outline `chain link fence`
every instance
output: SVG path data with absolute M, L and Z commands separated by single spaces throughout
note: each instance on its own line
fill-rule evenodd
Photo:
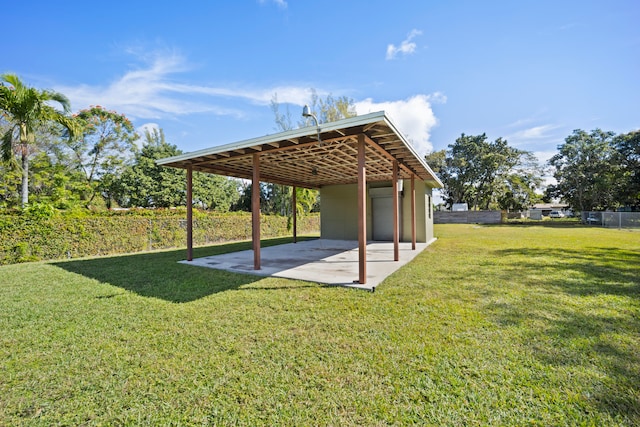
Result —
M 605 212 L 593 211 L 591 212 L 583 212 L 581 218 L 583 223 L 590 225 L 606 227 L 607 228 L 630 229 L 640 229 L 640 212 Z

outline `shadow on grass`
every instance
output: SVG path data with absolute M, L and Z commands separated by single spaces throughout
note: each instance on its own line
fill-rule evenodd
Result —
M 186 258 L 186 249 L 175 250 L 57 262 L 51 264 L 67 271 L 130 291 L 142 296 L 156 298 L 177 303 L 191 302 L 215 293 L 237 289 L 265 278 L 248 274 L 241 274 L 177 263 Z M 252 249 L 251 242 L 235 242 L 204 247 L 194 248 L 194 258 Z M 261 243 L 262 248 L 291 242 L 290 238 L 265 239 Z M 261 286 L 256 289 L 284 289 L 283 285 L 272 288 Z M 100 297 L 102 298 L 114 297 L 118 293 Z M 310 240 L 303 237 L 298 240 Z
M 493 252 L 499 257 L 517 256 L 520 260 L 524 256 L 528 261 L 518 262 L 517 268 L 507 274 L 511 277 L 526 276 L 527 272 L 538 276 L 541 272 L 546 272 L 549 279 L 544 282 L 549 285 L 558 287 L 569 294 L 578 295 L 609 294 L 636 297 L 640 297 L 640 249 L 634 250 L 611 247 L 588 247 L 583 250 L 522 248 L 498 250 Z M 565 280 L 569 274 L 582 276 L 582 280 Z
M 501 325 L 518 327 L 534 321 L 541 327 L 525 335 L 523 344 L 543 363 L 563 369 L 594 370 L 607 372 L 605 379 L 593 380 L 591 396 L 600 408 L 625 419 L 633 425 L 640 425 L 640 394 L 633 392 L 640 383 L 640 357 L 634 337 L 640 329 L 640 317 L 637 312 L 640 305 L 640 249 L 622 249 L 614 247 L 589 247 L 582 250 L 517 248 L 494 251 L 497 257 L 515 256 L 520 261 L 501 272 L 500 279 L 507 283 L 516 281 L 527 286 L 554 289 L 547 294 L 538 292 L 538 298 L 534 304 L 529 305 L 502 303 L 488 307 Z M 563 298 L 553 297 L 557 289 L 566 294 L 579 298 L 570 302 Z M 626 297 L 628 302 L 618 302 L 610 297 Z M 595 297 L 587 305 L 582 297 Z

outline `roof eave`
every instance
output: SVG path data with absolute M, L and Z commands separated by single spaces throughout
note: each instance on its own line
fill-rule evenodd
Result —
M 182 161 L 189 160 L 193 158 L 207 156 L 229 151 L 245 149 L 258 145 L 267 144 L 283 140 L 300 138 L 308 136 L 316 136 L 319 127 L 321 132 L 328 132 L 333 131 L 347 127 L 353 127 L 373 123 L 384 120 L 386 116 L 384 111 L 380 111 L 364 115 L 351 117 L 337 121 L 316 126 L 310 126 L 268 135 L 237 142 L 204 149 L 158 160 L 155 162 L 160 165 Z

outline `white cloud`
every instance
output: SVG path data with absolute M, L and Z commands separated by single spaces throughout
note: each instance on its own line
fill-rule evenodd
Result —
M 197 93 L 214 96 L 222 96 L 227 97 L 242 98 L 258 105 L 269 105 L 274 95 L 277 94 L 278 102 L 283 103 L 289 103 L 297 105 L 303 105 L 310 102 L 312 91 L 309 87 L 303 86 L 276 86 L 268 88 L 244 89 L 240 89 L 232 87 L 227 88 L 196 86 L 181 85 L 174 88 L 177 91 L 183 91 L 186 93 Z M 323 96 L 328 95 L 328 92 L 320 91 L 316 91 L 318 96 Z
M 417 47 L 416 43 L 412 41 L 415 37 L 422 34 L 422 30 L 413 29 L 408 35 L 406 39 L 401 42 L 400 46 L 396 46 L 393 44 L 388 44 L 386 54 L 386 59 L 389 60 L 395 59 L 398 54 L 406 55 L 414 53 Z
M 75 109 L 85 108 L 90 105 L 100 105 L 117 111 L 134 118 L 152 119 L 173 118 L 177 116 L 199 113 L 205 113 L 222 116 L 244 117 L 242 110 L 220 106 L 220 98 L 232 98 L 241 99 L 257 105 L 268 105 L 276 92 L 279 102 L 303 105 L 311 100 L 311 91 L 308 86 L 278 86 L 263 88 L 220 87 L 188 84 L 177 82 L 174 76 L 189 71 L 190 67 L 182 56 L 173 52 L 161 54 L 156 54 L 143 58 L 144 66 L 128 71 L 124 75 L 107 85 L 58 86 L 54 89 L 67 95 Z M 327 95 L 319 91 L 318 96 Z
M 550 137 L 549 132 L 550 132 L 558 128 L 560 126 L 548 124 L 546 125 L 536 126 L 519 131 L 510 136 L 513 138 L 518 139 L 528 140 L 535 139 L 541 139 Z
M 288 7 L 288 5 L 286 1 L 284 0 L 272 0 L 277 6 L 284 9 Z M 259 0 L 259 3 L 263 4 L 268 2 L 268 0 Z
M 435 93 L 431 95 L 419 94 L 405 100 L 382 102 L 375 102 L 370 98 L 355 103 L 356 110 L 358 114 L 366 114 L 372 112 L 384 110 L 397 126 L 402 133 L 408 138 L 419 155 L 422 156 L 433 150 L 433 146 L 430 140 L 430 135 L 431 129 L 437 125 L 438 121 L 433 112 L 432 107 L 432 103 L 442 103 L 446 102 L 446 97 L 440 93 Z
M 548 162 L 550 158 L 557 154 L 559 152 L 556 150 L 548 150 L 544 151 L 534 151 L 533 153 L 542 165 L 544 165 Z
M 87 85 L 73 86 L 59 86 L 54 89 L 66 94 L 75 108 L 84 108 L 89 105 L 100 105 L 134 117 L 156 119 L 172 115 L 178 115 L 208 112 L 220 115 L 242 115 L 239 111 L 223 108 L 211 103 L 189 99 L 184 99 L 174 96 L 175 93 L 186 93 L 185 88 L 181 85 L 172 82 L 169 77 L 174 74 L 189 70 L 183 56 L 174 53 L 164 54 L 156 54 L 146 62 L 145 67 L 126 72 L 122 77 L 105 86 L 93 86 Z

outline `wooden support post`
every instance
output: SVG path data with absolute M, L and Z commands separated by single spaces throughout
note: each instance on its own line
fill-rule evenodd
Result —
M 412 250 L 416 250 L 416 208 L 415 185 L 415 175 L 411 174 L 411 221 L 412 243 Z
M 186 201 L 187 217 L 186 222 L 187 256 L 187 261 L 192 261 L 193 257 L 193 248 L 192 229 L 193 225 L 192 204 L 192 167 L 188 166 L 186 170 L 187 171 L 186 180 Z
M 365 156 L 365 138 L 364 134 L 358 134 L 358 170 L 357 174 L 358 178 L 358 225 L 359 257 L 359 284 L 366 284 L 366 179 Z
M 399 261 L 399 215 L 398 180 L 398 161 L 394 159 L 393 164 L 392 184 L 393 194 L 393 230 L 394 252 L 394 261 Z
M 251 199 L 252 213 L 252 243 L 254 255 L 254 270 L 260 270 L 260 211 L 260 160 L 259 153 L 253 153 L 253 160 L 252 191 Z
M 292 218 L 293 238 L 293 243 L 297 243 L 297 187 L 293 185 L 292 192 Z

